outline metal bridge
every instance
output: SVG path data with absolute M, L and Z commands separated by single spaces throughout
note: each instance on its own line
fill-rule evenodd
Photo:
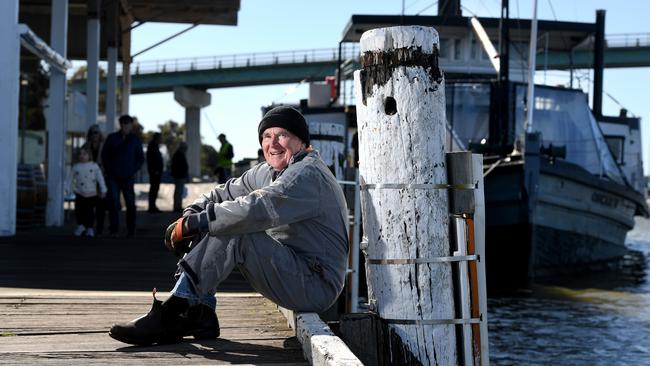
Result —
M 202 89 L 294 83 L 305 81 L 321 81 L 327 76 L 335 75 L 338 67 L 339 53 L 338 48 L 317 49 L 226 55 L 134 62 L 131 66 L 132 83 L 131 90 L 133 94 L 171 91 L 176 86 L 187 86 Z M 606 37 L 607 46 L 605 50 L 605 68 L 650 67 L 650 33 L 635 33 L 633 34 L 613 34 Z M 575 49 L 570 53 L 547 51 L 541 49 L 538 53 L 538 69 L 554 69 L 559 70 L 589 68 L 593 66 L 593 50 L 588 46 L 583 48 Z M 341 55 L 345 68 L 344 77 L 351 78 L 351 70 L 358 69 L 359 44 L 350 43 L 341 48 Z M 71 82 L 71 89 L 85 92 L 85 80 L 79 79 Z M 100 90 L 105 91 L 105 80 L 100 80 Z

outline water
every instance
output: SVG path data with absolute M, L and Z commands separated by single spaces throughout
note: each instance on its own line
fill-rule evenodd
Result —
M 627 246 L 636 252 L 630 256 L 625 269 L 619 272 L 563 280 L 562 286 L 546 285 L 535 286 L 530 293 L 524 296 L 492 298 L 488 300 L 488 313 L 490 356 L 492 365 L 650 365 L 650 220 L 637 218 L 635 229 L 628 234 Z

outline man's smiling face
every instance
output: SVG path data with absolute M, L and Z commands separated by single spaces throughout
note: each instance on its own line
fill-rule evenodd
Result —
M 262 149 L 267 163 L 276 171 L 281 171 L 287 167 L 292 156 L 305 147 L 305 145 L 302 140 L 284 128 L 276 127 L 272 127 L 265 130 L 262 134 Z

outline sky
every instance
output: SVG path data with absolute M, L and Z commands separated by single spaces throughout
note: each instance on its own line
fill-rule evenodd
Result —
M 353 14 L 378 14 L 400 15 L 403 8 L 406 15 L 437 15 L 437 2 L 425 0 L 338 0 L 319 1 L 287 0 L 270 2 L 265 0 L 241 0 L 237 26 L 199 26 L 135 58 L 133 62 L 179 58 L 338 47 L 343 29 Z M 272 103 L 297 103 L 308 96 L 308 86 L 304 84 L 287 93 L 296 84 L 267 86 L 210 89 L 212 104 L 203 109 L 201 115 L 201 132 L 203 143 L 219 148 L 216 136 L 224 132 L 234 147 L 235 161 L 247 157 L 255 157 L 259 147 L 256 128 L 261 117 L 261 108 Z M 595 9 L 606 9 L 606 34 L 635 33 L 650 33 L 647 16 L 650 11 L 650 1 L 644 0 L 607 1 L 603 0 L 538 0 L 538 19 L 584 22 L 595 22 Z M 633 115 L 642 118 L 644 169 L 647 176 L 650 172 L 650 100 L 645 89 L 650 83 L 650 68 L 605 69 L 604 91 L 613 97 Z M 173 98 L 173 92 L 131 95 L 130 114 L 137 116 L 147 131 L 158 130 L 158 126 L 168 120 L 184 122 L 184 110 Z M 132 32 L 132 55 L 187 27 L 183 24 L 146 23 Z M 463 15 L 499 17 L 500 0 L 461 0 Z M 532 18 L 532 0 L 510 0 L 510 18 Z M 606 95 L 603 98 L 603 110 L 606 115 L 618 115 L 620 106 Z M 557 73 L 548 72 L 548 82 L 568 84 L 568 79 L 557 79 Z M 538 70 L 536 80 L 540 81 L 544 75 Z M 584 81 L 580 86 L 587 88 L 591 85 Z

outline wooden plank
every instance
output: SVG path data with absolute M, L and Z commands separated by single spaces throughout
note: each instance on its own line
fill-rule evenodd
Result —
M 144 347 L 133 347 L 114 340 L 108 336 L 108 330 L 113 323 L 134 318 L 147 312 L 151 304 L 151 294 L 143 293 L 127 296 L 122 293 L 100 292 L 87 292 L 90 296 L 83 296 L 84 292 L 64 292 L 60 291 L 40 292 L 34 289 L 26 296 L 18 296 L 11 290 L 3 292 L 0 288 L 0 364 L 112 364 L 154 364 L 158 365 L 215 363 L 305 365 L 301 346 L 281 314 L 273 303 L 257 294 L 246 296 L 218 296 L 218 312 L 222 333 L 220 339 L 197 341 L 189 337 L 179 344 Z

